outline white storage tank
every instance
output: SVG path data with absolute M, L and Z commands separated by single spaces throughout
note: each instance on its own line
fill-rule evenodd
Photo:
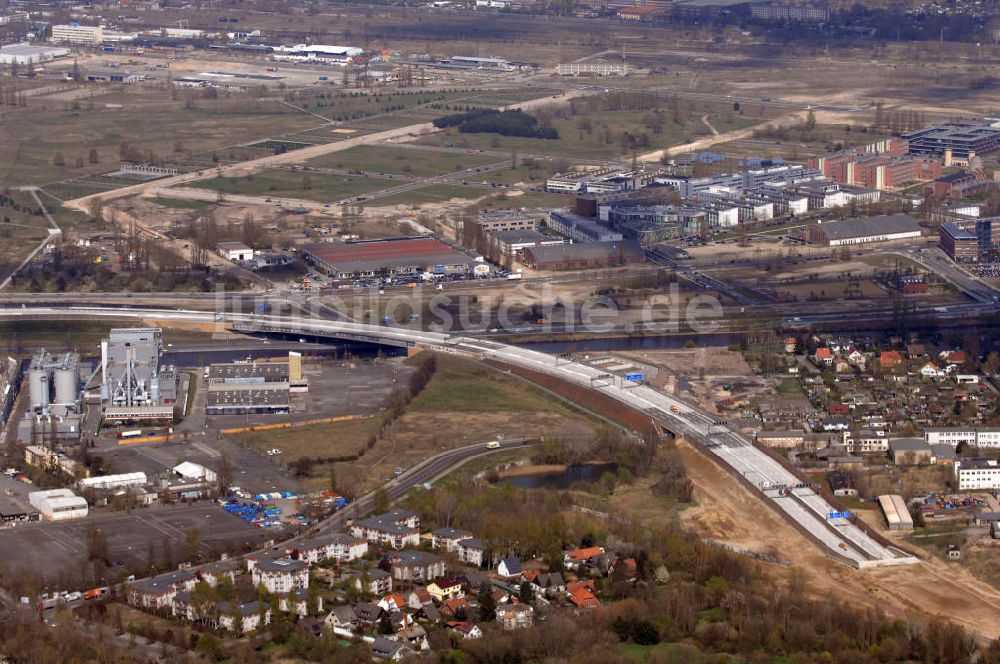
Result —
M 48 406 L 50 401 L 49 380 L 49 373 L 46 369 L 40 368 L 33 368 L 29 370 L 29 388 L 30 404 L 32 408 L 44 408 Z
M 55 403 L 64 404 L 76 403 L 78 396 L 78 369 L 72 366 L 57 369 L 54 374 L 55 390 Z

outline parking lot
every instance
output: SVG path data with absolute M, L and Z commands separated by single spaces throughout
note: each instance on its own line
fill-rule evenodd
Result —
M 126 512 L 96 512 L 83 519 L 63 522 L 43 522 L 24 524 L 0 532 L 0 548 L 4 553 L 4 560 L 11 569 L 30 569 L 40 572 L 49 581 L 80 574 L 89 569 L 87 562 L 88 533 L 93 523 L 100 528 L 107 540 L 112 575 L 130 568 L 136 569 L 146 565 L 151 543 L 156 562 L 163 562 L 163 542 L 170 541 L 171 556 L 175 563 L 185 560 L 187 532 L 193 528 L 198 529 L 202 552 L 206 555 L 232 547 L 256 544 L 274 536 L 273 532 L 251 526 L 213 504 L 206 503 L 184 506 L 157 506 Z

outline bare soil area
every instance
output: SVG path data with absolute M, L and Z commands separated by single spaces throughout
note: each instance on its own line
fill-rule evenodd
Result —
M 902 617 L 917 614 L 946 618 L 962 625 L 984 639 L 1000 637 L 1000 592 L 984 583 L 962 568 L 933 558 L 916 565 L 865 571 L 859 571 L 825 557 L 818 548 L 777 515 L 763 500 L 746 489 L 719 466 L 682 440 L 679 445 L 690 476 L 694 483 L 696 506 L 681 513 L 682 522 L 705 536 L 757 551 L 772 553 L 791 562 L 788 567 L 769 566 L 777 577 L 789 580 L 794 576 L 804 576 L 807 589 L 818 597 L 830 597 L 857 605 L 869 607 Z

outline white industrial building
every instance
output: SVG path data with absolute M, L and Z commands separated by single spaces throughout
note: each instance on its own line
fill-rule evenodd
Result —
M 78 481 L 78 487 L 81 490 L 92 489 L 102 489 L 106 490 L 136 486 L 141 486 L 147 483 L 147 475 L 143 472 L 128 473 L 95 477 L 84 478 Z
M 971 490 L 994 489 L 1000 488 L 1000 467 L 997 460 L 979 457 L 956 459 L 954 466 L 954 470 L 958 483 L 959 491 Z
M 236 262 L 240 262 L 252 260 L 255 254 L 254 250 L 242 242 L 236 241 L 230 242 L 219 242 L 217 245 L 217 251 L 225 259 Z
M 199 464 L 189 461 L 185 461 L 174 467 L 173 471 L 183 478 L 201 480 L 208 482 L 214 482 L 218 478 L 215 472 Z
M 0 65 L 25 65 L 41 63 L 68 56 L 70 52 L 68 48 L 37 45 L 26 43 L 18 43 L 0 46 Z
M 28 494 L 29 503 L 39 511 L 44 518 L 53 521 L 67 520 L 86 517 L 88 513 L 88 505 L 85 499 L 75 495 L 70 489 L 51 489 L 53 490 L 36 491 Z
M 109 411 L 114 410 L 117 419 L 127 420 L 132 411 L 138 413 L 143 408 L 171 406 L 177 399 L 178 379 L 176 369 L 169 365 L 160 365 L 160 355 L 162 351 L 162 331 L 158 328 L 118 328 L 110 330 L 109 336 L 101 343 L 102 365 L 101 399 L 105 407 L 105 419 L 110 419 Z
M 51 41 L 54 43 L 64 43 L 88 46 L 97 46 L 101 44 L 103 40 L 103 26 L 85 26 L 74 23 L 70 23 L 65 25 L 56 25 L 52 27 Z
M 300 44 L 292 46 L 281 46 L 275 47 L 272 57 L 276 60 L 299 61 L 312 61 L 339 64 L 348 64 L 352 57 L 362 54 L 363 50 L 356 47 L 351 47 L 313 44 L 313 45 Z

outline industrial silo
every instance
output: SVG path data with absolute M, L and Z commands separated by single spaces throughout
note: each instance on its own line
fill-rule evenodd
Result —
M 30 404 L 32 408 L 46 408 L 49 404 L 50 400 L 49 373 L 47 369 L 39 367 L 32 367 L 29 371 L 29 388 Z
M 69 363 L 55 370 L 54 374 L 55 392 L 55 403 L 64 404 L 71 404 L 76 402 L 78 397 L 78 376 L 79 370 L 73 363 Z

